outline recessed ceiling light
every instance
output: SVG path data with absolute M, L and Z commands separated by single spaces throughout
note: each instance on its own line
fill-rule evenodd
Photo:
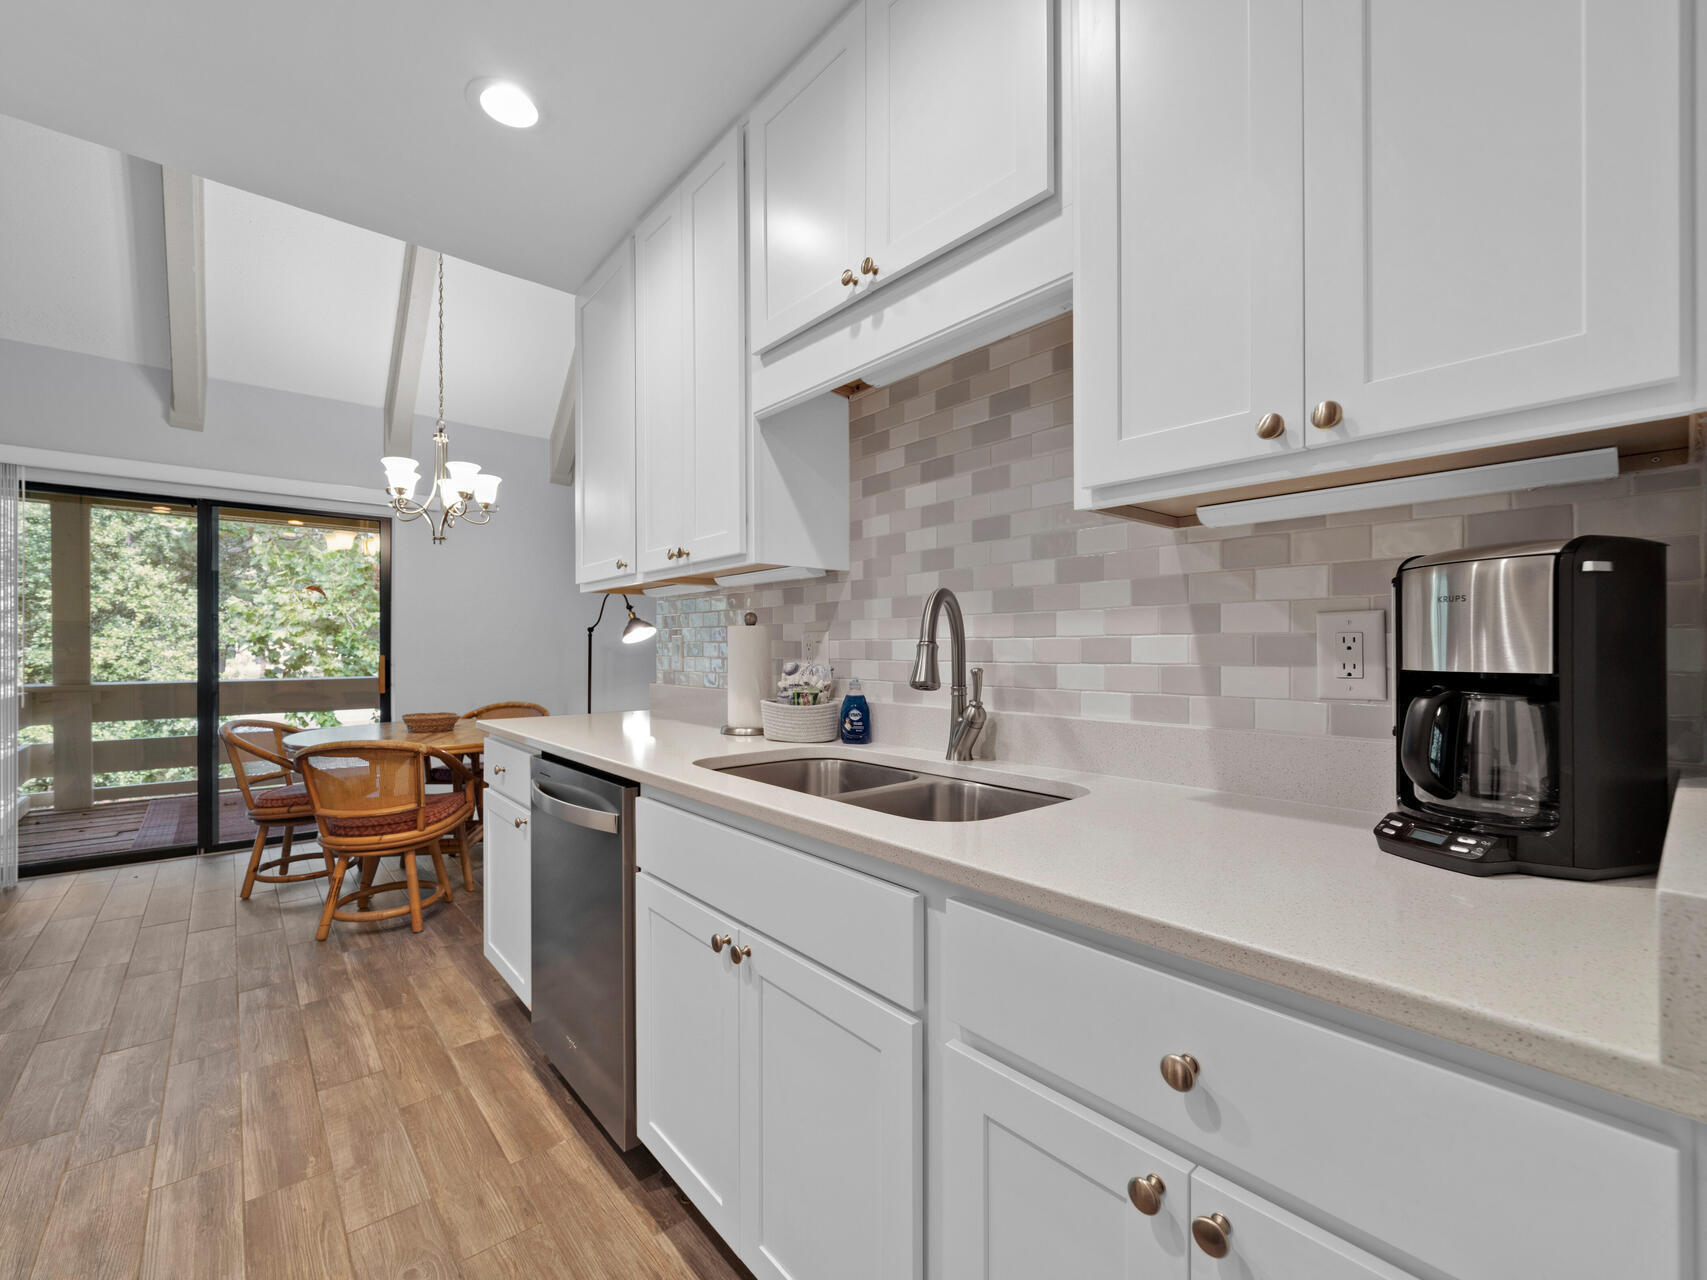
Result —
M 530 96 L 515 83 L 502 80 L 478 82 L 476 100 L 481 109 L 492 119 L 508 127 L 522 129 L 532 127 L 540 119 L 540 112 Z

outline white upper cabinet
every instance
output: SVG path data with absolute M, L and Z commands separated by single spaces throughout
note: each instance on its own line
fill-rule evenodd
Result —
M 1341 426 L 1305 433 L 1316 444 L 1576 400 L 1674 379 L 1681 373 L 1680 326 L 1685 305 L 1679 160 L 1685 141 L 1679 0 L 1510 0 L 1437 0 L 1425 5 L 1366 5 L 1353 0 L 1307 0 L 1303 34 L 1307 402 L 1342 405 Z
M 1054 7 L 1050 0 L 865 0 L 847 13 L 754 109 L 749 120 L 750 322 L 752 350 L 764 351 L 837 309 L 1053 193 L 1055 180 Z
M 1053 120 L 1055 39 L 1052 5 L 1045 0 L 869 0 L 867 7 L 867 169 L 864 183 L 867 242 L 859 257 L 871 256 L 879 273 L 860 287 L 881 283 L 980 232 L 1054 190 Z
M 691 477 L 684 447 L 688 435 L 683 370 L 685 347 L 683 220 L 679 192 L 674 192 L 637 226 L 634 235 L 636 358 L 636 422 L 638 457 L 638 561 L 642 573 L 671 567 L 685 534 Z
M 1701 408 L 1698 272 L 1693 268 L 1697 155 L 1688 0 L 1527 0 L 1374 5 L 1346 0 L 1078 0 L 1076 38 L 1079 257 L 1075 268 L 1076 482 L 1086 505 L 1107 506 L 1202 494 L 1680 415 Z
M 580 360 L 579 402 L 576 418 L 576 520 L 577 582 L 584 585 L 632 578 L 635 573 L 635 443 L 636 403 L 633 246 L 627 238 L 594 274 L 577 295 L 577 349 Z
M 1303 318 L 1300 0 L 1128 0 L 1084 0 L 1081 5 L 1080 262 L 1075 280 L 1076 446 L 1079 483 L 1209 466 L 1302 443 Z
M 866 15 L 864 5 L 856 4 L 753 109 L 747 126 L 749 183 L 750 325 L 753 350 L 763 350 L 804 327 L 842 303 L 857 287 L 842 284 L 842 271 L 858 268 L 866 240 L 864 193 L 866 164 Z
M 639 562 L 642 573 L 679 573 L 739 556 L 746 548 L 746 441 L 744 358 L 741 340 L 740 141 L 733 130 L 635 230 L 639 469 Z
M 689 568 L 727 559 L 746 551 L 748 433 L 743 315 L 741 137 L 734 129 L 691 171 L 681 186 L 683 317 L 683 464 L 688 471 L 682 542 Z

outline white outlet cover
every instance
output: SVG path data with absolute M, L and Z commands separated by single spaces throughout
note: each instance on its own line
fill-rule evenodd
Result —
M 1322 612 L 1317 615 L 1317 656 L 1318 698 L 1325 699 L 1367 701 L 1384 701 L 1387 695 L 1388 644 L 1384 609 L 1354 612 Z M 1334 637 L 1343 632 L 1361 632 L 1363 636 L 1363 653 L 1364 675 L 1356 679 L 1341 678 L 1338 674 L 1338 652 Z

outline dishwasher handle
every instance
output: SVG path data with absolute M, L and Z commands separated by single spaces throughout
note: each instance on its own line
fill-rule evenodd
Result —
M 565 821 L 591 830 L 615 834 L 620 831 L 620 814 L 602 809 L 571 803 L 545 790 L 538 781 L 532 783 L 532 802 L 546 813 Z

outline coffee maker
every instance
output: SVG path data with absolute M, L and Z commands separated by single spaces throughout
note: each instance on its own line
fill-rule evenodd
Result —
M 1586 536 L 1564 541 L 1442 553 L 1402 561 L 1395 578 L 1397 808 L 1375 827 L 1381 849 L 1431 865 L 1479 875 L 1518 872 L 1578 879 L 1601 879 L 1645 873 L 1657 868 L 1669 810 L 1665 700 L 1664 544 L 1633 538 Z

